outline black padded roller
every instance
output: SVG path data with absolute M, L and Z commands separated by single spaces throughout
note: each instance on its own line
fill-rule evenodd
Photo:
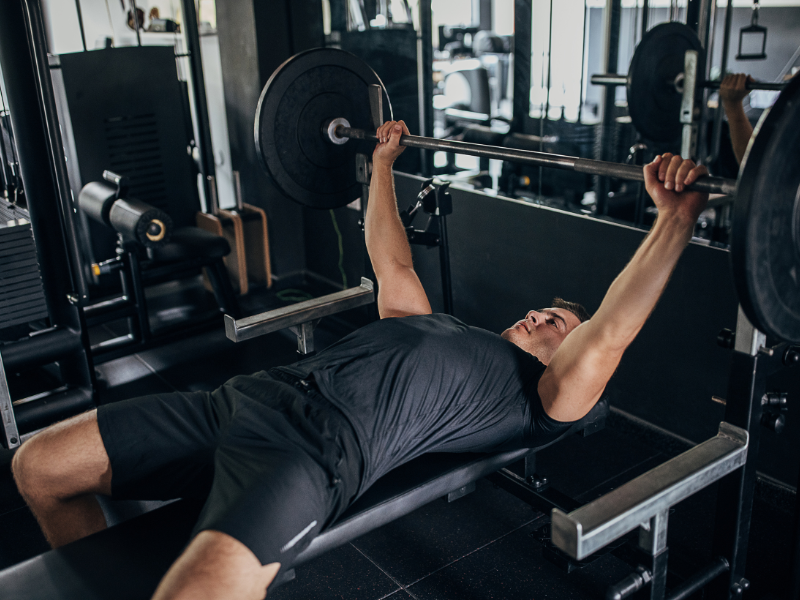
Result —
M 117 187 L 101 181 L 87 183 L 79 194 L 79 206 L 89 217 L 119 232 L 125 239 L 134 240 L 149 248 L 160 247 L 169 241 L 173 225 L 170 217 L 163 211 L 141 201 L 132 198 L 124 199 L 117 199 Z

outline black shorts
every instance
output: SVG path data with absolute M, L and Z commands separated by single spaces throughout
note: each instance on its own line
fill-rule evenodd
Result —
M 264 565 L 279 561 L 282 570 L 290 568 L 296 556 L 347 507 L 357 493 L 362 474 L 362 459 L 353 430 L 343 415 L 308 384 L 274 371 L 233 378 L 214 392 L 174 393 L 142 397 L 100 407 L 97 413 L 98 425 L 112 468 L 112 495 L 113 499 L 161 500 L 192 497 L 207 498 L 193 534 L 206 530 L 222 531 L 246 545 Z

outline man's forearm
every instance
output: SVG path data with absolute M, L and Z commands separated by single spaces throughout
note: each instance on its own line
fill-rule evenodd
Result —
M 398 211 L 391 165 L 375 163 L 372 175 L 365 227 L 366 246 L 377 278 L 381 278 L 382 274 L 397 266 L 412 268 L 412 255 L 405 231 L 399 216 Z
M 723 105 L 728 119 L 731 142 L 737 163 L 741 164 L 749 142 L 753 132 L 753 128 L 745 112 L 742 104 L 740 102 L 731 104 L 724 103 Z
M 684 249 L 691 238 L 694 222 L 687 223 L 678 218 L 660 217 L 629 263 L 611 285 L 601 305 L 590 323 L 605 340 L 608 348 L 622 352 L 633 340 L 655 307 Z

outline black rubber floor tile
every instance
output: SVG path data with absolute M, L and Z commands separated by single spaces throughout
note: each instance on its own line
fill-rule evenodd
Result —
M 270 600 L 301 600 L 314 599 L 325 600 L 329 599 L 346 600 L 377 600 L 388 596 L 399 600 L 410 597 L 401 591 L 401 587 L 351 545 L 348 544 L 335 549 L 309 563 L 296 568 L 296 579 L 268 592 Z
M 403 517 L 355 540 L 353 544 L 390 575 L 405 586 L 522 526 L 545 516 L 520 500 L 484 480 L 479 480 L 476 491 L 450 503 L 443 498 L 430 503 Z
M 660 454 L 646 458 L 640 462 L 626 467 L 616 474 L 609 478 L 599 482 L 594 486 L 582 493 L 574 496 L 582 505 L 592 501 L 625 484 L 639 476 L 667 461 L 667 457 Z
M 602 483 L 658 454 L 657 450 L 648 444 L 616 431 L 612 428 L 608 427 L 585 438 L 578 435 L 573 435 L 537 453 L 537 474 L 545 477 L 558 489 L 569 496 L 576 497 L 594 488 Z
M 42 553 L 50 549 L 33 516 L 26 506 L 0 516 L 0 570 L 4 569 Z
M 421 600 L 520 600 L 543 599 L 576 600 L 603 598 L 608 585 L 615 583 L 630 573 L 630 567 L 609 554 L 582 569 L 569 574 L 544 559 L 534 525 L 522 528 L 432 574 L 407 588 L 409 592 Z
M 95 368 L 98 380 L 98 403 L 105 404 L 144 395 L 170 392 L 175 390 L 165 380 L 136 355 L 131 355 L 99 365 Z
M 138 356 L 163 377 L 168 384 L 181 391 L 211 391 L 232 377 L 239 374 L 248 374 L 293 362 L 297 359 L 296 343 L 289 338 L 278 333 L 274 333 L 240 343 L 234 343 L 226 338 L 223 329 L 218 329 L 164 346 L 139 353 Z

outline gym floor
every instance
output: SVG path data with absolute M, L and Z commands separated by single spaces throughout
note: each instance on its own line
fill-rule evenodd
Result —
M 450 504 L 443 498 L 298 568 L 296 579 L 271 592 L 270 599 L 338 598 L 351 600 L 411 597 L 421 599 L 565 599 L 604 598 L 606 586 L 625 577 L 633 569 L 611 553 L 569 574 L 543 556 L 549 517 L 482 479 L 476 491 Z M 219 329 L 174 343 L 99 365 L 100 403 L 112 402 L 145 394 L 179 390 L 211 390 L 236 373 L 252 372 L 291 362 L 296 358 L 294 338 L 276 333 L 234 346 Z M 539 474 L 547 477 L 552 486 L 582 502 L 590 501 L 686 449 L 681 441 L 615 412 L 604 430 L 585 438 L 574 436 L 538 454 Z M 780 574 L 788 569 L 793 494 L 763 482 L 758 488 L 748 558 L 748 576 L 753 583 L 748 599 L 780 598 Z M 716 495 L 713 486 L 674 508 L 669 519 L 671 587 L 711 559 L 711 536 Z M 18 495 L 10 475 L 8 453 L 0 454 L 0 570 L 48 550 L 34 519 Z M 322 326 L 316 333 L 318 348 L 331 343 L 337 337 Z

